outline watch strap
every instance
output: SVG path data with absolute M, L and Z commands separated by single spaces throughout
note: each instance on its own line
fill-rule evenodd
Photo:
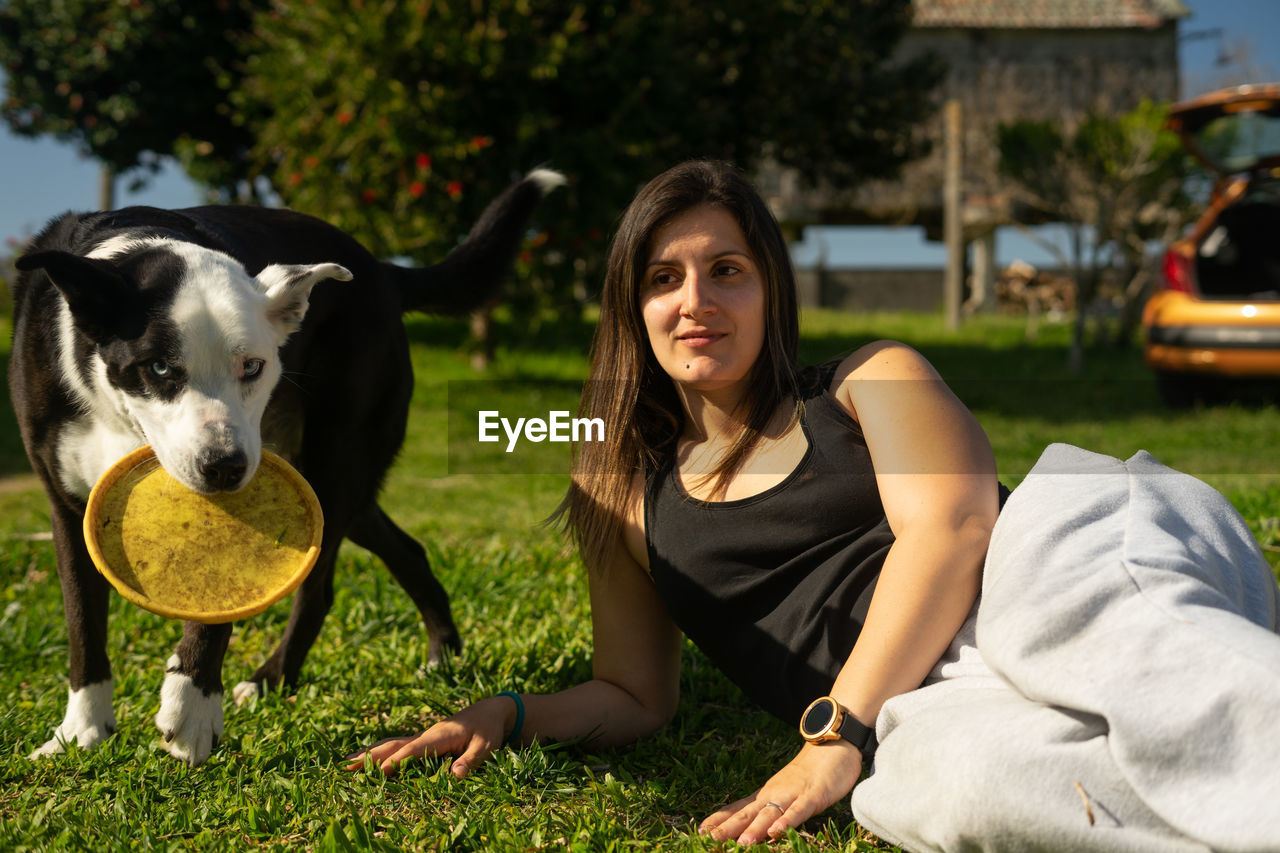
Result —
M 840 725 L 835 731 L 840 737 L 853 744 L 861 752 L 864 763 L 870 763 L 877 748 L 878 743 L 874 726 L 867 726 L 859 721 L 851 714 L 845 711 Z

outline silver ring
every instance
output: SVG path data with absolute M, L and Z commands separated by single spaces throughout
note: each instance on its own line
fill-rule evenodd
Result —
M 773 806 L 781 812 L 785 812 L 785 808 L 781 805 L 775 802 L 771 801 L 766 801 L 765 806 Z

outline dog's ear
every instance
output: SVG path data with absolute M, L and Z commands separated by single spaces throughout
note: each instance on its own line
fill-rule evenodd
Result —
M 317 284 L 330 278 L 348 282 L 353 276 L 345 267 L 331 263 L 313 265 L 269 265 L 258 274 L 257 279 L 268 301 L 268 318 L 279 330 L 281 342 L 299 328 L 308 306 L 308 300 L 311 289 Z
M 105 343 L 113 339 L 136 337 L 143 329 L 139 312 L 135 310 L 138 297 L 137 288 L 115 266 L 106 260 L 84 257 L 58 250 L 47 250 L 27 253 L 15 261 L 15 267 L 21 271 L 42 270 L 67 301 L 76 326 L 97 343 Z

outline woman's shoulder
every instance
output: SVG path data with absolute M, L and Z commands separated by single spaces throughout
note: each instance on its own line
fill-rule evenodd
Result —
M 850 353 L 832 358 L 805 368 L 799 373 L 801 389 L 805 397 L 812 396 L 823 391 L 836 391 L 840 384 L 849 379 L 924 378 L 937 378 L 937 373 L 925 357 L 907 344 L 891 340 L 877 340 L 862 346 Z
M 867 344 L 841 358 L 826 363 L 835 365 L 832 371 L 830 389 L 834 391 L 841 382 L 852 379 L 935 379 L 939 376 L 926 358 L 915 349 L 904 343 L 891 340 L 878 340 Z
M 878 340 L 867 344 L 848 354 L 816 365 L 809 381 L 820 383 L 814 394 L 827 392 L 857 422 L 857 402 L 859 384 L 865 381 L 904 380 L 940 380 L 939 375 L 926 358 L 909 345 L 894 340 Z

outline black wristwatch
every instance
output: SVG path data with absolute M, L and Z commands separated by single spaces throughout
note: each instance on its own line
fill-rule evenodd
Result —
M 877 747 L 877 741 L 874 727 L 868 727 L 851 715 L 830 696 L 815 699 L 802 714 L 799 730 L 805 741 L 812 743 L 822 743 L 842 738 L 854 745 L 861 752 L 864 763 L 870 762 Z

